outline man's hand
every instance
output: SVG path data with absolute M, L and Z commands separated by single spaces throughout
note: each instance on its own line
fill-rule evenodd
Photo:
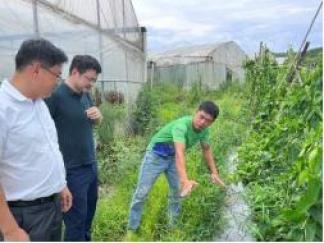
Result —
M 4 239 L 4 241 L 30 241 L 30 239 L 27 233 L 22 229 L 18 227 L 17 228 L 9 232 L 5 232 L 3 233 Z
M 86 110 L 86 114 L 88 118 L 97 122 L 101 122 L 102 118 L 102 115 L 100 111 L 97 106 L 93 106 L 91 107 Z
M 198 186 L 198 183 L 196 181 L 192 180 L 187 180 L 183 182 L 182 182 L 180 194 L 180 197 L 184 197 L 190 194 L 193 189 L 197 186 Z
M 71 208 L 72 204 L 72 195 L 69 190 L 67 186 L 60 192 L 61 204 L 61 206 L 62 212 L 66 212 Z
M 212 183 L 219 185 L 225 188 L 225 184 L 220 178 L 218 173 L 212 173 L 211 175 L 211 179 Z
M 5 241 L 30 241 L 28 234 L 22 229 L 19 227 L 8 206 L 4 192 L 2 187 L 0 183 L 0 233 L 2 233 L 4 242 Z

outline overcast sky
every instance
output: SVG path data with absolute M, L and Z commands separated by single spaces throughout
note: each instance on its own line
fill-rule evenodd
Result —
M 247 53 L 251 54 L 257 51 L 260 41 L 264 42 L 274 51 L 286 51 L 290 44 L 293 48 L 298 49 L 314 15 L 320 3 L 320 0 L 132 0 L 140 25 L 147 27 L 148 47 L 148 52 L 162 52 L 166 50 L 184 46 L 199 44 L 215 43 L 221 41 L 235 40 Z M 322 9 L 317 19 L 310 34 L 311 47 L 315 47 L 322 46 L 322 32 L 323 27 L 322 14 Z

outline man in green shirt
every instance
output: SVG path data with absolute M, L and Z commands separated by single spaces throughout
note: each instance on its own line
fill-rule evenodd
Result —
M 223 182 L 219 177 L 212 154 L 208 139 L 209 127 L 216 119 L 219 113 L 219 108 L 212 101 L 206 101 L 201 103 L 196 113 L 192 116 L 188 116 L 172 121 L 159 130 L 153 137 L 148 145 L 147 150 L 142 163 L 138 184 L 131 203 L 130 212 L 128 223 L 128 230 L 135 231 L 139 228 L 144 204 L 149 192 L 159 175 L 164 172 L 170 188 L 169 193 L 169 213 L 170 221 L 174 223 L 180 211 L 180 198 L 189 194 L 194 187 L 199 184 L 196 181 L 189 179 L 186 170 L 185 155 L 185 151 L 197 143 L 200 142 L 204 157 L 211 173 L 211 179 L 213 183 L 223 186 L 225 186 Z

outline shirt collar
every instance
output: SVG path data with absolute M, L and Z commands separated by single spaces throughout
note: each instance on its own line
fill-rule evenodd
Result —
M 74 96 L 81 97 L 83 94 L 83 92 L 80 93 L 76 92 L 64 82 L 63 81 L 62 85 L 69 94 Z
M 4 90 L 3 91 L 16 100 L 21 101 L 33 101 L 29 98 L 28 98 L 25 96 L 15 87 L 7 80 L 4 80 L 2 86 L 0 87 Z

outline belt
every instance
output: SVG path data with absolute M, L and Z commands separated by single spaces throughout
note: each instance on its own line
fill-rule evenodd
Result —
M 40 205 L 46 203 L 55 201 L 56 198 L 58 198 L 59 193 L 56 193 L 47 197 L 38 198 L 34 200 L 28 201 L 19 200 L 15 201 L 7 201 L 9 207 L 24 207 Z

